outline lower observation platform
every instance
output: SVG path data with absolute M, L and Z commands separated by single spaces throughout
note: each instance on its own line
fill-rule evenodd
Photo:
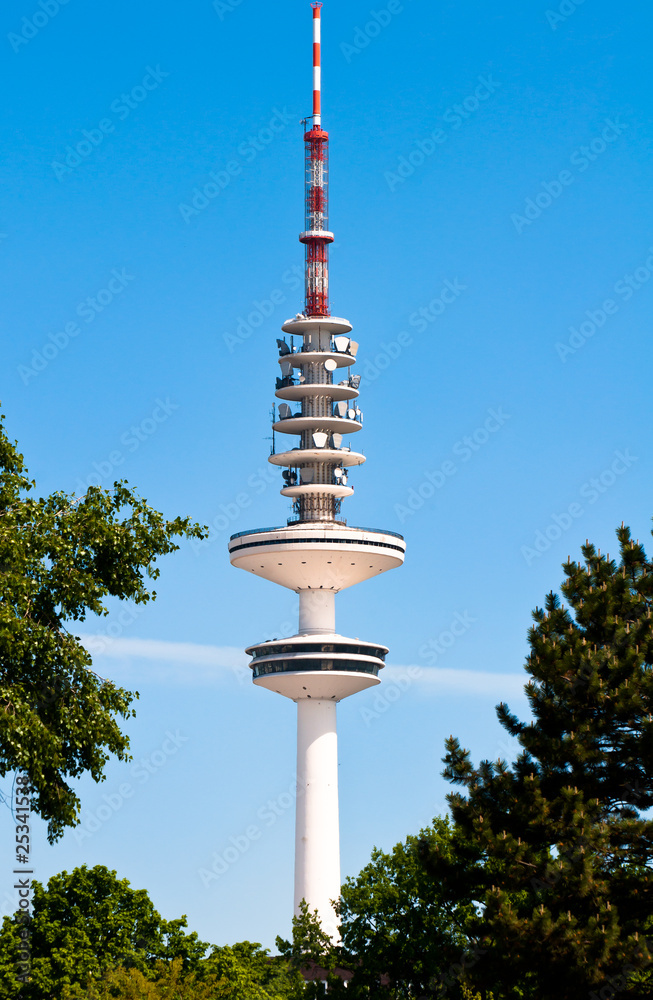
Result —
M 239 533 L 231 537 L 229 544 L 230 560 L 233 565 L 295 591 L 315 589 L 337 592 L 401 565 L 405 555 L 405 542 L 402 536 L 393 532 L 321 522 L 300 522 L 285 527 L 258 529 Z

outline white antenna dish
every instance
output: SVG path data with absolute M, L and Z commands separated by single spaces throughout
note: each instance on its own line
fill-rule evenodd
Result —
M 281 403 L 279 406 L 279 417 L 282 421 L 291 417 L 291 410 L 290 406 L 286 403 Z
M 335 433 L 331 435 L 332 437 L 333 448 L 339 449 L 342 445 L 343 435 Z
M 350 344 L 350 339 L 345 336 L 338 336 L 334 337 L 334 346 L 338 352 L 346 352 Z
M 351 340 L 349 346 L 349 350 L 351 355 L 355 357 L 358 351 L 359 346 L 358 342 Z
M 347 409 L 347 405 L 346 401 L 338 401 L 335 405 L 336 414 L 341 418 L 346 416 Z
M 336 361 L 332 359 L 329 359 L 324 362 L 324 366 L 327 371 L 332 372 L 338 367 Z
M 342 478 L 343 474 L 343 469 L 339 468 L 335 468 L 334 471 L 334 478 L 338 481 Z
M 284 378 L 290 377 L 292 370 L 292 366 L 291 362 L 287 361 L 282 361 L 281 366 L 281 370 Z
M 315 470 L 310 468 L 306 468 L 301 470 L 301 484 L 312 484 L 314 480 L 315 476 Z
M 324 448 L 327 442 L 328 434 L 324 432 L 317 431 L 312 434 L 314 444 L 316 448 Z
M 354 420 L 356 417 L 356 410 L 351 408 L 347 410 L 347 416 L 350 420 Z

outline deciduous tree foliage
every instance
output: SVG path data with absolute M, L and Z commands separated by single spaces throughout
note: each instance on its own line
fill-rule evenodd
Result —
M 431 878 L 421 860 L 424 849 L 439 850 L 451 864 L 464 869 L 470 859 L 469 851 L 461 852 L 447 820 L 436 818 L 431 826 L 394 847 L 390 854 L 374 849 L 371 861 L 356 878 L 349 878 L 344 885 L 339 906 L 342 938 L 342 962 L 354 972 L 345 994 L 352 997 L 407 998 L 426 996 L 460 996 L 466 972 L 478 960 L 466 936 L 466 928 L 474 907 L 462 894 L 447 898 Z
M 31 974 L 28 982 L 21 985 L 16 978 L 18 963 L 18 930 L 21 925 L 6 916 L 0 935 L 0 999 L 19 997 L 23 1000 L 60 1000 L 74 987 L 85 988 L 88 981 L 99 981 L 119 965 L 150 978 L 157 961 L 177 960 L 182 973 L 197 971 L 208 947 L 195 933 L 187 934 L 185 917 L 166 922 L 156 911 L 146 891 L 133 889 L 126 879 L 118 879 L 115 872 L 99 865 L 91 869 L 82 867 L 53 876 L 45 888 L 37 881 L 33 882 L 33 914 L 29 926 L 29 945 L 31 953 Z
M 446 894 L 461 890 L 480 905 L 467 930 L 483 954 L 469 974 L 480 991 L 494 988 L 498 997 L 535 997 L 540 1000 L 653 996 L 651 927 L 653 915 L 653 823 L 646 814 L 653 804 L 653 567 L 642 547 L 623 526 L 617 531 L 621 556 L 616 562 L 586 543 L 582 562 L 567 562 L 562 592 L 566 606 L 551 592 L 543 609 L 535 609 L 526 668 L 531 676 L 526 689 L 534 719 L 522 723 L 503 703 L 497 710 L 502 725 L 522 746 L 514 764 L 484 761 L 476 768 L 455 737 L 448 739 L 445 776 L 465 790 L 449 797 L 457 835 L 480 852 L 480 861 L 465 873 L 436 846 L 425 846 L 424 859 L 427 869 Z
M 143 603 L 155 598 L 145 581 L 157 578 L 156 558 L 176 550 L 175 537 L 204 537 L 204 530 L 186 518 L 165 519 L 122 481 L 109 490 L 91 487 L 82 499 L 59 493 L 39 499 L 29 495 L 35 484 L 29 480 L 22 457 L 6 435 L 0 415 L 0 777 L 16 769 L 28 776 L 33 810 L 48 822 L 48 836 L 52 842 L 79 819 L 80 801 L 67 780 L 88 772 L 97 781 L 102 780 L 104 766 L 110 754 L 128 760 L 128 741 L 116 720 L 130 718 L 135 695 L 94 674 L 90 655 L 67 627 L 84 620 L 88 613 L 106 615 L 105 598 L 111 597 Z

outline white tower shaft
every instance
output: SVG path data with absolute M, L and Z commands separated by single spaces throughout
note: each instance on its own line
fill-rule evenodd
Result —
M 336 710 L 336 701 L 301 697 L 297 702 L 298 721 L 297 736 L 297 788 L 294 903 L 296 915 L 300 912 L 300 901 L 308 900 L 311 911 L 316 909 L 323 929 L 335 940 L 338 936 L 338 926 L 332 903 L 340 896 L 340 871 Z
M 320 2 L 313 2 L 313 114 L 305 134 L 305 200 L 304 229 L 298 238 L 305 246 L 305 311 L 286 321 L 281 328 L 291 341 L 277 339 L 281 372 L 274 393 L 280 401 L 273 425 L 273 446 L 268 462 L 283 469 L 281 494 L 293 501 L 293 512 L 285 526 L 248 530 L 232 536 L 229 543 L 231 563 L 238 568 L 292 590 L 299 595 L 299 628 L 295 636 L 260 641 L 248 647 L 254 684 L 296 701 L 298 718 L 295 888 L 295 915 L 305 899 L 310 913 L 317 911 L 323 930 L 336 942 L 339 936 L 334 905 L 340 894 L 340 870 L 336 706 L 339 701 L 377 685 L 388 649 L 380 644 L 338 634 L 335 627 L 335 594 L 403 564 L 406 542 L 397 532 L 350 526 L 340 516 L 340 503 L 355 492 L 348 482 L 349 470 L 364 463 L 365 457 L 343 439 L 361 430 L 362 413 L 358 405 L 360 376 L 351 374 L 359 345 L 349 336 L 353 328 L 346 318 L 330 316 L 328 297 L 328 247 L 335 237 L 328 227 L 328 133 L 321 128 Z M 276 434 L 294 437 L 297 444 L 276 446 Z

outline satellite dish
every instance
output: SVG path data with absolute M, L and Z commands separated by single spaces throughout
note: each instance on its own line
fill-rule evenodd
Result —
M 312 436 L 314 444 L 316 448 L 324 448 L 327 442 L 328 436 L 327 432 L 316 431 L 318 432 L 314 432 Z
M 334 346 L 338 352 L 346 352 L 350 344 L 350 339 L 345 336 L 338 336 L 334 337 Z
M 278 338 L 276 342 L 281 356 L 284 356 L 291 353 L 290 348 L 285 341 Z
M 292 365 L 290 361 L 283 361 L 281 364 L 281 369 L 283 377 L 286 378 L 290 377 L 292 370 Z
M 279 406 L 279 417 L 282 421 L 291 417 L 291 410 L 290 406 L 286 403 L 281 403 Z
M 358 343 L 352 340 L 351 339 L 349 346 L 349 350 L 351 354 L 351 355 L 355 357 L 358 351 L 359 345 Z
M 348 481 L 348 477 L 346 473 L 344 473 L 341 480 L 342 484 L 342 485 L 346 485 Z
M 344 474 L 343 469 L 339 468 L 335 468 L 334 471 L 334 478 L 338 481 L 342 478 L 343 474 Z
M 332 436 L 332 443 L 334 448 L 338 449 L 342 446 L 343 435 L 335 433 Z
M 346 401 L 340 401 L 335 404 L 335 410 L 337 415 L 342 418 L 346 416 L 347 409 L 347 405 Z
M 347 417 L 351 420 L 355 420 L 356 416 L 356 410 L 351 408 L 347 410 Z
M 301 484 L 312 484 L 314 480 L 315 474 L 315 470 L 310 468 L 306 468 L 301 470 Z
M 332 359 L 329 359 L 324 362 L 324 366 L 327 371 L 332 372 L 338 367 L 336 361 Z

